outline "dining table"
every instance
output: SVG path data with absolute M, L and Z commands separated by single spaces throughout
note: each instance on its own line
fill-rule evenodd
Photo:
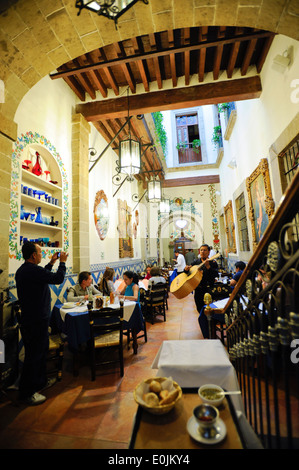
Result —
M 217 431 L 216 437 L 208 438 L 203 437 L 199 430 L 199 426 L 193 414 L 193 409 L 202 403 L 197 387 L 187 388 L 182 387 L 182 396 L 173 409 L 166 414 L 161 415 L 157 414 L 152 414 L 139 405 L 135 416 L 129 445 L 129 449 L 151 449 L 168 451 L 175 450 L 176 455 L 180 455 L 183 460 L 183 455 L 182 450 L 187 449 L 191 452 L 200 449 L 242 449 L 246 448 L 246 440 L 237 415 L 231 401 L 231 397 L 228 394 L 218 408 L 219 414 L 219 418 L 216 423 Z M 199 454 L 195 454 L 197 460 Z
M 51 328 L 56 332 L 57 331 L 66 335 L 69 349 L 72 353 L 76 355 L 80 349 L 81 345 L 86 344 L 90 339 L 90 330 L 88 310 L 87 303 L 87 301 L 81 306 L 76 305 L 72 308 L 66 308 L 71 303 L 62 304 L 57 302 L 52 311 L 50 323 Z M 137 302 L 125 300 L 124 305 L 123 324 L 124 330 L 131 330 L 133 338 L 133 348 L 134 354 L 137 354 L 138 345 L 137 340 L 137 334 L 142 330 L 144 330 L 144 321 L 140 304 Z M 112 304 L 108 303 L 107 307 L 112 308 L 119 308 L 119 301 Z
M 228 353 L 222 343 L 219 339 L 201 339 L 199 340 L 168 340 L 163 342 L 156 355 L 152 364 L 152 368 L 157 370 L 157 376 L 162 377 L 171 377 L 182 387 L 199 387 L 206 384 L 213 384 L 218 385 L 229 391 L 239 391 L 239 385 L 234 367 L 229 359 Z M 243 403 L 240 395 L 233 395 L 231 398 L 233 404 L 237 410 L 243 411 Z

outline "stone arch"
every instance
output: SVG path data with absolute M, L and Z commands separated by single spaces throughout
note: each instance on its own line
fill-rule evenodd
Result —
M 166 217 L 162 219 L 159 220 L 158 231 L 158 236 L 157 236 L 159 243 L 159 250 L 161 258 L 164 253 L 163 252 L 163 245 L 162 240 L 163 240 L 162 236 L 163 230 L 167 228 L 173 221 L 180 218 L 181 216 L 182 215 L 178 214 L 173 218 L 174 217 Z M 183 218 L 187 220 L 193 224 L 199 234 L 200 234 L 201 238 L 203 238 L 204 234 L 203 226 L 200 224 L 193 214 L 189 214 L 185 212 L 184 214 L 183 212 Z M 199 243 L 199 240 L 195 240 L 193 241 L 198 241 Z M 161 245 L 162 242 L 162 247 Z
M 214 5 L 199 6 L 192 0 L 181 2 L 174 0 L 163 2 L 159 0 L 151 0 L 148 5 L 140 1 L 120 19 L 117 31 L 113 22 L 90 12 L 84 11 L 78 17 L 74 0 L 58 0 L 51 2 L 39 2 L 38 6 L 29 0 L 25 0 L 10 7 L 0 16 L 1 40 L 0 56 L 1 68 L 0 76 L 5 86 L 5 102 L 1 106 L 6 119 L 13 119 L 17 107 L 21 99 L 31 87 L 43 77 L 67 61 L 99 47 L 135 36 L 177 28 L 207 25 L 214 26 L 221 25 L 254 27 L 271 31 L 299 39 L 299 16 L 295 1 L 259 0 L 245 6 L 242 1 L 229 2 L 222 0 L 216 0 Z

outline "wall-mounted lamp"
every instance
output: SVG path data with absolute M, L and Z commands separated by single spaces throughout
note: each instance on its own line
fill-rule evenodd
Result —
M 291 62 L 292 51 L 290 47 L 289 49 L 284 51 L 283 54 L 278 54 L 274 57 L 272 65 L 272 68 L 278 72 L 282 73 L 286 72 L 285 71 L 289 66 Z
M 234 169 L 237 167 L 236 159 L 235 161 L 234 159 L 230 161 L 228 165 L 229 168 Z

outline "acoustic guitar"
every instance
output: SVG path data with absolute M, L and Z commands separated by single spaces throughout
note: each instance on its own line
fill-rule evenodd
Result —
M 174 294 L 176 298 L 181 299 L 185 297 L 191 293 L 200 283 L 202 279 L 203 273 L 201 269 L 205 262 L 200 263 L 202 264 L 192 266 L 188 273 L 182 273 L 175 277 L 170 286 L 170 292 Z M 219 257 L 221 253 L 217 253 L 209 259 L 209 261 L 213 260 Z

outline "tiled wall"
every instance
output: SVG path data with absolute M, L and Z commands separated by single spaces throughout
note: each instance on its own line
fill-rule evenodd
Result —
M 91 265 L 90 269 L 92 276 L 94 286 L 98 283 L 100 276 L 105 270 L 108 265 L 115 270 L 115 275 L 114 280 L 122 277 L 124 272 L 129 270 L 136 273 L 145 271 L 146 265 L 157 265 L 157 259 L 148 259 L 147 262 L 140 260 L 116 262 L 114 263 Z M 52 309 L 56 303 L 65 301 L 67 296 L 67 289 L 77 283 L 78 274 L 69 274 L 72 270 L 68 267 L 64 282 L 60 285 L 50 285 Z M 17 296 L 14 277 L 14 274 L 11 274 L 9 284 L 11 288 L 10 291 L 10 298 L 12 301 L 17 300 Z

